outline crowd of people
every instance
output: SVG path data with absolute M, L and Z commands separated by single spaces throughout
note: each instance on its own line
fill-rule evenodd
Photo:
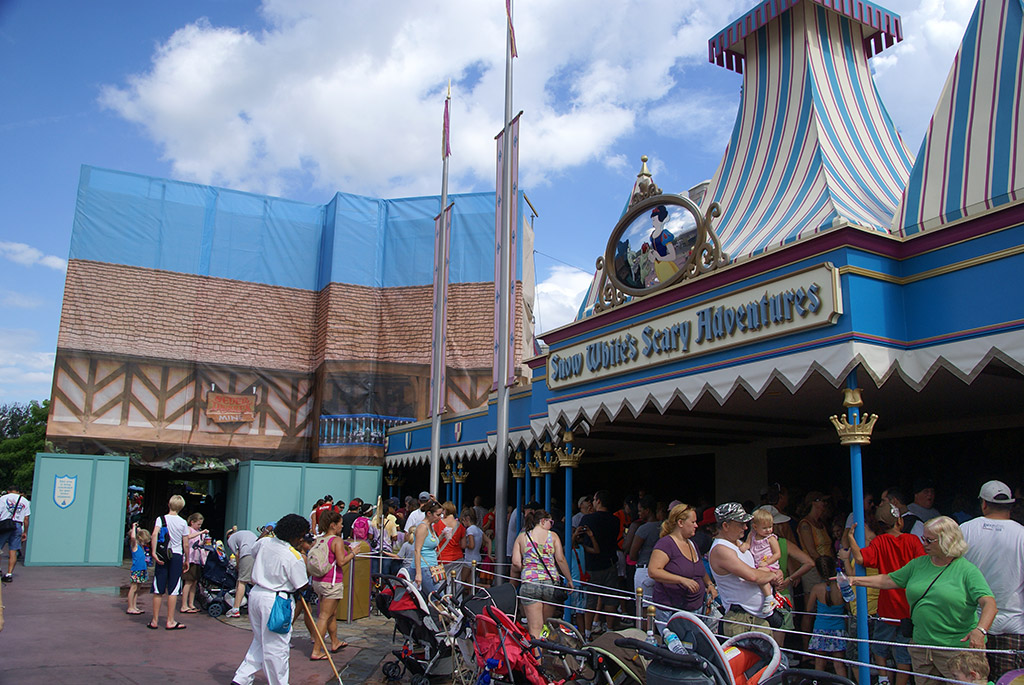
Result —
M 606 489 L 580 498 L 571 522 L 572 536 L 564 551 L 561 544 L 562 515 L 545 511 L 535 501 L 524 506 L 523 532 L 509 536 L 513 575 L 522 578 L 520 593 L 532 634 L 537 635 L 555 606 L 573 608 L 578 626 L 587 639 L 616 626 L 616 617 L 634 615 L 628 600 L 634 589 L 655 606 L 661 623 L 678 608 L 714 617 L 724 637 L 751 629 L 772 633 L 779 643 L 814 656 L 815 667 L 846 674 L 845 661 L 856 660 L 855 602 L 846 601 L 840 583 L 848 575 L 851 585 L 869 588 L 867 606 L 870 634 L 870 654 L 881 684 L 905 685 L 913 671 L 917 685 L 969 674 L 995 681 L 1004 673 L 1024 667 L 1024 528 L 1020 522 L 1020 497 L 1001 481 L 988 481 L 979 491 L 975 516 L 969 503 L 958 497 L 950 517 L 935 509 L 936 491 L 931 480 L 916 480 L 909 498 L 896 486 L 882 490 L 876 507 L 873 495 L 865 497 L 865 544 L 858 544 L 858 527 L 842 498 L 817 491 L 807 492 L 792 517 L 788 489 L 777 484 L 762 489 L 762 503 L 661 503 L 645 492 L 616 501 Z M 560 585 L 569 590 L 586 588 L 586 595 L 552 603 L 551 591 Z M 518 512 L 511 512 L 508 526 L 514 531 Z M 534 601 L 549 602 L 547 609 L 533 608 Z M 854 564 L 864 567 L 866 575 L 856 575 Z
M 978 494 L 978 516 L 971 516 L 963 502 L 951 518 L 936 510 L 934 484 L 919 480 L 909 498 L 896 486 L 866 497 L 863 539 L 847 505 L 834 494 L 808 491 L 792 516 L 788 489 L 777 484 L 762 489 L 762 502 L 662 503 L 646 492 L 616 500 L 607 489 L 578 498 L 571 520 L 571 537 L 563 540 L 565 515 L 554 501 L 547 510 L 534 500 L 508 512 L 508 566 L 495 559 L 493 539 L 496 514 L 478 499 L 460 511 L 430 494 L 382 501 L 378 508 L 357 498 L 340 507 L 329 495 L 315 503 L 307 517 L 290 515 L 255 532 L 231 528 L 225 536 L 225 548 L 235 559 L 239 579 L 230 616 L 239 616 L 246 590 L 254 641 L 234 681 L 248 684 L 259 669 L 287 678 L 287 639 L 266 627 L 266 618 L 280 592 L 315 592 L 319 612 L 306 626 L 324 641 L 313 646 L 310 659 L 323 659 L 346 646 L 337 636 L 336 609 L 344 597 L 344 569 L 358 555 L 370 556 L 373 572 L 395 574 L 403 567 L 420 590 L 430 593 L 443 575 L 466 584 L 480 581 L 505 574 L 519 585 L 520 604 L 531 634 L 541 636 L 545 620 L 568 607 L 587 640 L 615 627 L 619 618 L 633 615 L 636 588 L 656 609 L 659 623 L 681 608 L 704 616 L 727 637 L 750 629 L 771 633 L 781 645 L 816 656 L 815 666 L 846 674 L 844 661 L 855 657 L 855 606 L 842 591 L 843 572 L 853 586 L 867 587 L 871 655 L 881 684 L 904 685 L 913 671 L 917 685 L 962 675 L 996 679 L 1005 672 L 1024 667 L 1024 527 L 1016 520 L 1018 497 L 1001 481 L 986 482 Z M 184 630 L 175 613 L 179 595 L 183 614 L 198 611 L 193 591 L 210 537 L 199 514 L 181 518 L 184 500 L 176 495 L 151 531 L 132 527 L 132 568 L 127 613 L 140 613 L 138 594 L 153 567 L 151 629 L 159 629 L 162 608 L 167 606 L 163 629 Z M 163 528 L 167 541 L 164 555 L 154 553 Z M 312 573 L 306 555 L 321 560 L 320 572 Z M 868 575 L 857 575 L 854 564 L 865 568 Z M 293 617 L 303 614 L 292 604 Z

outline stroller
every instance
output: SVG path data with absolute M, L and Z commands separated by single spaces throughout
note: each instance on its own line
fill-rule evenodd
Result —
M 215 618 L 220 616 L 232 606 L 237 580 L 237 572 L 229 566 L 227 557 L 220 545 L 206 545 L 202 547 L 208 551 L 202 574 L 197 586 L 196 597 L 198 603 L 210 616 Z
M 668 629 L 677 635 L 686 651 L 681 654 L 636 639 L 622 638 L 615 641 L 617 646 L 634 649 L 650 659 L 646 674 L 647 685 L 799 685 L 803 683 L 833 683 L 837 685 L 853 685 L 848 679 L 821 672 L 786 668 L 786 663 L 777 643 L 768 635 L 758 632 L 745 632 L 730 638 L 721 644 L 699 617 L 689 612 L 679 611 L 668 620 Z
M 458 658 L 465 654 L 455 654 L 457 640 L 454 634 L 460 629 L 455 617 L 444 614 L 442 604 L 428 602 L 419 589 L 411 580 L 406 569 L 402 569 L 397 576 L 376 574 L 372 576 L 378 587 L 375 599 L 376 605 L 381 614 L 395 621 L 395 634 L 400 633 L 404 638 L 402 648 L 391 650 L 397 660 L 384 663 L 381 668 L 386 678 L 393 681 L 401 680 L 407 670 L 411 673 L 413 685 L 424 685 L 433 676 L 453 676 L 458 669 Z

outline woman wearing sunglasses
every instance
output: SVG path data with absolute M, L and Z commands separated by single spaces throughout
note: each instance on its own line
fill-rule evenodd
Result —
M 939 682 L 929 676 L 954 678 L 948 664 L 956 651 L 932 649 L 936 647 L 984 649 L 988 630 L 996 616 L 997 608 L 993 594 L 980 570 L 966 559 L 962 558 L 967 548 L 959 526 L 950 517 L 940 516 L 927 521 L 922 539 L 926 555 L 913 559 L 901 568 L 890 573 L 873 576 L 858 576 L 851 578 L 852 585 L 883 589 L 905 588 L 913 626 L 912 642 L 909 649 L 913 669 L 917 685 L 930 685 Z

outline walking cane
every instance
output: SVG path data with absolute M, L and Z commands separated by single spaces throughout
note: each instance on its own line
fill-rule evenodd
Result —
M 319 632 L 318 628 L 316 637 L 320 645 L 331 665 L 335 677 L 327 681 L 325 685 L 344 685 L 331 656 L 331 652 L 327 649 L 322 635 Z M 312 615 L 305 598 L 299 595 L 298 599 L 300 600 L 306 617 L 310 623 L 315 626 L 316 622 L 313 619 Z

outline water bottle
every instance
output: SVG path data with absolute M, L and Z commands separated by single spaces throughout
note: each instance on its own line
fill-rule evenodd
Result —
M 662 632 L 666 648 L 677 654 L 685 654 L 686 650 L 679 637 L 672 631 L 666 627 Z
M 855 594 L 848 577 L 840 564 L 837 568 L 836 578 L 843 600 L 846 602 L 853 602 L 855 598 Z

